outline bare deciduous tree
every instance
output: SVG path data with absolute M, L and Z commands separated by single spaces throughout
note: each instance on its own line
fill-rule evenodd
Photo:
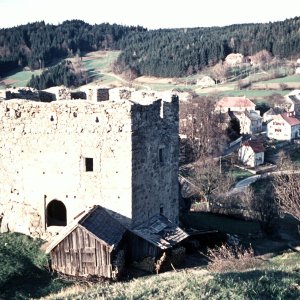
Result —
M 264 49 L 265 50 L 262 50 L 253 55 L 251 58 L 252 63 L 259 65 L 263 68 L 268 66 L 272 59 L 272 57 L 271 53 Z
M 278 112 L 281 112 L 288 111 L 291 105 L 291 103 L 287 102 L 284 97 L 281 94 L 275 93 L 271 95 L 270 95 L 267 102 L 270 107 L 275 108 L 276 108 Z
M 230 173 L 224 174 L 220 172 L 220 168 L 219 161 L 215 159 L 211 158 L 207 158 L 206 160 L 200 160 L 196 162 L 193 166 L 192 170 L 190 170 L 189 175 L 190 180 L 198 187 L 204 197 L 211 200 L 222 195 L 225 195 L 229 190 L 233 184 L 234 180 Z
M 250 211 L 250 215 L 252 215 L 252 218 L 256 219 L 259 221 L 261 228 L 266 234 L 270 234 L 274 233 L 274 229 L 276 228 L 277 224 L 276 220 L 278 219 L 278 207 L 274 195 L 274 189 L 272 184 L 269 179 L 261 180 L 260 188 L 255 190 L 251 187 L 248 187 L 243 200 L 245 205 Z
M 300 170 L 293 168 L 292 170 L 279 174 L 274 175 L 273 184 L 275 192 L 275 195 L 278 205 L 283 212 L 291 215 L 298 220 L 300 224 L 300 185 L 299 187 L 300 179 Z
M 211 77 L 215 79 L 217 83 L 218 82 L 224 82 L 230 75 L 230 66 L 225 62 L 220 61 L 220 62 L 216 64 L 216 65 L 211 68 L 210 73 Z
M 222 115 L 216 114 L 214 110 L 215 106 L 215 99 L 211 97 L 197 97 L 192 99 L 192 101 L 181 104 L 180 111 L 180 119 L 181 121 L 180 132 L 186 135 L 190 140 L 196 154 L 196 158 L 218 157 L 222 152 L 227 141 L 227 136 L 222 128 Z

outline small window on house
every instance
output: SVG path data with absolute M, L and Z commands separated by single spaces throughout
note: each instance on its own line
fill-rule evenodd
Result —
M 85 158 L 85 171 L 88 172 L 93 172 L 93 158 Z
M 164 209 L 163 205 L 160 205 L 160 214 L 163 214 L 164 213 Z

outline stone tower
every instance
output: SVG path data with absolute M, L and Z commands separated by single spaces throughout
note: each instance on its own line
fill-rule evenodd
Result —
M 178 97 L 169 95 L 165 100 L 153 94 L 149 98 L 148 94 L 125 89 L 114 89 L 106 93 L 105 101 L 71 100 L 54 101 L 47 103 L 24 100 L 5 100 L 0 103 L 0 182 L 0 213 L 2 217 L 1 231 L 17 231 L 34 236 L 49 237 L 68 224 L 87 207 L 98 204 L 114 212 L 124 219 L 130 227 L 137 225 L 157 214 L 163 214 L 173 222 L 178 223 Z

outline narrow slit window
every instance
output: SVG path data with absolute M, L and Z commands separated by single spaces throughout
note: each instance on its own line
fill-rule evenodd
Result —
M 163 148 L 160 148 L 159 151 L 159 161 L 162 165 L 164 161 L 164 159 L 163 155 L 164 157 Z
M 88 172 L 93 172 L 93 158 L 85 158 L 85 171 Z
M 164 206 L 162 205 L 160 205 L 160 214 L 162 215 L 164 212 Z

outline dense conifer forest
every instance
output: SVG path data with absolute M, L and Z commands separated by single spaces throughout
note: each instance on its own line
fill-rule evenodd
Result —
M 275 56 L 282 58 L 288 58 L 299 55 L 300 43 L 300 17 L 284 21 L 264 24 L 250 24 L 234 25 L 223 27 L 161 30 L 154 30 L 141 33 L 130 33 L 126 38 L 121 41 L 120 46 L 123 50 L 119 60 L 120 65 L 132 69 L 139 75 L 153 75 L 165 77 L 181 76 L 194 73 L 209 65 L 213 65 L 222 60 L 230 53 L 241 53 L 246 56 L 254 54 L 259 51 L 265 49 Z
M 37 76 L 33 75 L 31 79 L 28 84 L 28 86 L 41 90 L 46 89 L 53 86 L 64 85 L 68 87 L 76 87 L 83 83 L 82 78 L 74 69 L 73 65 L 68 59 L 55 66 L 49 68 L 44 71 L 41 75 Z
M 61 24 L 56 26 L 40 22 L 30 23 L 26 25 L 5 29 L 0 29 L 0 76 L 12 70 L 17 67 L 28 67 L 32 69 L 45 68 L 55 61 L 78 54 L 89 51 L 119 49 L 118 41 L 130 32 L 146 31 L 141 27 L 131 27 L 105 23 L 98 25 L 91 25 L 79 20 L 73 20 L 71 21 L 66 21 Z
M 259 51 L 265 49 L 275 56 L 282 58 L 292 58 L 299 55 L 300 43 L 300 16 L 283 21 L 260 24 L 244 24 L 222 27 L 148 30 L 142 27 L 124 26 L 113 24 L 90 25 L 82 21 L 77 20 L 67 21 L 59 25 L 50 25 L 43 22 L 38 22 L 7 29 L 0 29 L 0 77 L 4 73 L 19 67 L 29 66 L 32 70 L 49 66 L 53 61 L 91 51 L 104 49 L 109 50 L 117 49 L 122 50 L 115 69 L 121 72 L 128 70 L 137 75 L 151 75 L 163 77 L 167 76 L 176 77 L 192 74 L 204 68 L 215 64 L 226 57 L 230 53 L 241 53 L 246 56 L 254 54 Z

